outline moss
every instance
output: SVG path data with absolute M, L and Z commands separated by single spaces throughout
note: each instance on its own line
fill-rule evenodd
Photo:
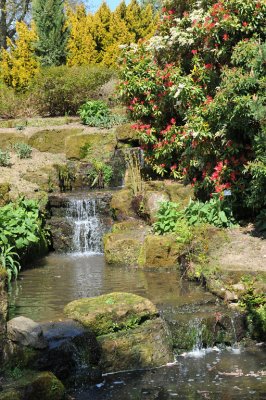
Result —
M 134 129 L 132 128 L 132 124 L 130 123 L 126 123 L 128 124 L 119 125 L 116 129 L 115 131 L 116 135 L 118 141 L 129 143 L 136 142 L 138 142 L 139 138 L 138 132 Z
M 12 375 L 12 371 L 15 369 L 21 369 L 30 368 L 33 364 L 38 358 L 41 352 L 30 347 L 16 345 L 15 343 L 9 342 L 9 346 L 6 346 L 6 357 L 7 361 L 4 366 L 5 371 L 8 375 Z
M 142 221 L 134 219 L 129 219 L 131 220 L 128 220 L 116 223 L 112 226 L 112 233 L 119 233 L 129 231 L 131 230 L 143 228 L 143 226 L 146 224 Z
M 29 144 L 33 147 L 37 149 L 42 152 L 59 153 L 65 153 L 65 146 L 66 138 L 71 135 L 76 135 L 82 132 L 83 128 L 67 128 L 65 129 L 57 129 L 41 130 L 32 135 L 29 139 Z
M 0 207 L 2 207 L 9 202 L 9 200 L 10 184 L 6 182 L 4 183 L 0 183 Z
M 164 268 L 172 267 L 177 266 L 178 257 L 179 257 L 182 251 L 183 246 L 177 243 L 176 239 L 174 235 L 166 235 L 162 236 L 154 235 L 147 235 L 145 238 L 138 261 L 138 264 L 143 267 Z
M 131 206 L 132 200 L 133 199 L 132 192 L 130 189 L 123 189 L 114 193 L 110 205 L 111 211 L 115 220 L 121 221 L 127 219 L 136 217 L 136 215 L 133 210 Z
M 129 231 L 117 233 L 109 233 L 105 235 L 103 240 L 104 246 L 105 259 L 107 263 L 111 264 L 115 264 L 131 266 L 137 266 L 138 262 L 141 252 L 141 247 L 143 240 L 142 236 L 141 238 L 142 233 L 139 229 L 135 231 Z
M 172 339 L 163 320 L 159 318 L 153 320 L 149 320 L 134 329 L 132 329 L 107 335 L 101 336 L 98 339 L 102 349 L 102 356 L 100 364 L 102 368 L 105 372 L 150 367 L 157 367 L 167 363 L 173 361 L 172 343 Z
M 3 149 L 8 149 L 14 144 L 18 142 L 22 142 L 26 143 L 28 142 L 27 138 L 23 133 L 15 132 L 1 132 L 0 137 L 0 148 Z
M 87 146 L 89 150 L 89 155 L 94 158 L 101 160 L 106 160 L 110 159 L 115 150 L 116 146 L 116 139 L 114 131 L 98 131 L 100 132 L 89 133 L 85 132 L 73 135 L 67 137 L 65 143 L 65 151 L 67 159 L 74 159 L 79 160 L 83 156 L 81 153 L 81 149 Z
M 47 400 L 63 400 L 65 397 L 65 389 L 62 383 L 50 372 L 41 372 L 32 378 L 32 379 L 29 383 L 25 385 L 24 390 L 24 397 L 28 400 L 34 400 L 38 399 Z
M 0 400 L 21 400 L 22 398 L 22 394 L 18 391 L 14 390 L 10 389 L 12 390 L 3 391 L 5 392 L 0 393 Z
M 165 181 L 165 189 L 170 198 L 171 202 L 176 202 L 180 204 L 183 207 L 187 206 L 190 200 L 190 199 L 194 197 L 194 193 L 193 189 L 191 185 L 186 185 L 186 186 L 181 183 L 172 181 Z
M 116 331 L 130 329 L 134 326 L 140 324 L 143 319 L 153 319 L 158 313 L 156 307 L 148 300 L 136 295 L 128 293 L 115 293 L 104 295 L 93 298 L 87 298 L 76 300 L 70 303 L 65 307 L 64 312 L 68 317 L 78 321 L 87 327 L 93 330 L 97 336 Z

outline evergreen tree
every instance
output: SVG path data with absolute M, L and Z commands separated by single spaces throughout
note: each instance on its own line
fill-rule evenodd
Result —
M 144 9 L 139 4 L 137 0 L 131 0 L 127 7 L 125 19 L 129 30 L 133 35 L 134 39 L 133 38 L 134 42 L 138 42 L 139 39 L 142 39 L 152 35 L 155 31 L 158 19 L 153 17 L 152 7 L 148 4 Z
M 67 25 L 69 29 L 69 39 L 67 45 L 67 65 L 71 66 L 78 65 L 86 65 L 93 64 L 97 61 L 97 56 L 96 45 L 93 39 L 92 34 L 93 17 L 90 14 L 86 15 L 85 5 L 78 5 L 75 9 L 69 8 L 67 10 Z
M 36 52 L 40 57 L 43 65 L 51 66 L 52 65 L 60 65 L 64 63 L 66 58 L 66 45 L 68 33 L 65 25 L 64 0 L 33 0 L 32 8 L 33 16 L 37 28 L 38 40 L 36 44 Z
M 123 5 L 124 2 L 122 2 L 111 15 L 109 27 L 109 32 L 106 38 L 107 45 L 103 56 L 102 63 L 108 66 L 116 65 L 119 55 L 121 51 L 120 46 L 122 45 L 131 43 L 134 39 L 134 34 L 130 33 L 125 20 L 122 16 L 126 14 L 126 9 Z
M 110 43 L 109 42 L 110 39 L 109 34 L 110 27 L 111 11 L 107 4 L 103 2 L 95 14 L 93 20 L 93 24 L 92 35 L 94 40 L 96 44 L 97 58 L 96 62 L 101 62 L 103 58 L 105 50 Z
M 13 87 L 18 90 L 26 88 L 32 79 L 39 71 L 39 63 L 34 53 L 34 44 L 37 38 L 34 24 L 30 29 L 24 22 L 16 22 L 16 39 L 14 43 L 7 37 L 7 43 L 9 50 L 2 49 L 0 68 L 0 76 L 7 85 Z

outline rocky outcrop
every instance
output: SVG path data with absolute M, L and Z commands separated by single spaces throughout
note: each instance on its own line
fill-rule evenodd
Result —
M 127 293 L 112 293 L 92 298 L 88 298 L 76 300 L 68 304 L 65 308 L 66 315 L 77 320 L 94 331 L 101 346 L 102 351 L 100 364 L 104 371 L 115 371 L 123 369 L 128 369 L 159 366 L 173 360 L 171 336 L 164 322 L 158 315 L 158 310 L 149 300 L 133 294 Z
M 48 345 L 43 335 L 43 332 L 40 325 L 28 318 L 21 316 L 11 319 L 13 320 L 8 321 L 7 326 L 7 338 L 13 342 L 17 344 L 30 347 L 34 349 L 45 349 Z

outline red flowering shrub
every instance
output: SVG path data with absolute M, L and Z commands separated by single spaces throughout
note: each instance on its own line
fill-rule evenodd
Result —
M 215 192 L 223 196 L 225 190 L 231 189 L 233 201 L 240 205 L 245 205 L 258 209 L 266 207 L 266 163 L 261 154 L 266 154 L 265 125 L 266 52 L 265 39 L 266 2 L 247 0 L 225 0 L 204 2 L 206 8 L 197 8 L 187 0 L 187 8 L 181 9 L 178 0 L 166 2 L 157 35 L 148 42 L 126 52 L 122 72 L 123 81 L 120 86 L 120 92 L 133 118 L 141 121 L 134 127 L 139 130 L 147 161 L 158 174 L 171 176 L 192 183 L 198 196 L 207 199 Z

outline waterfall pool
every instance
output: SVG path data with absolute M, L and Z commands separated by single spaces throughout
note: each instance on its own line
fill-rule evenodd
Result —
M 68 302 L 81 297 L 90 297 L 114 291 L 132 292 L 151 299 L 166 318 L 182 318 L 186 317 L 188 321 L 193 317 L 215 312 L 223 307 L 215 297 L 194 283 L 182 280 L 178 271 L 151 271 L 106 265 L 102 255 L 61 255 L 52 253 L 22 273 L 17 281 L 13 282 L 9 295 L 9 318 L 23 314 L 37 321 L 57 320 L 63 319 L 63 308 Z M 216 348 L 208 349 L 200 349 L 177 356 L 176 364 L 156 369 L 125 372 L 106 375 L 102 383 L 94 386 L 80 388 L 71 394 L 75 400 L 131 400 L 137 400 L 204 399 L 219 400 L 244 399 L 266 400 L 266 347 L 257 345 L 246 349 L 225 348 L 221 350 Z

